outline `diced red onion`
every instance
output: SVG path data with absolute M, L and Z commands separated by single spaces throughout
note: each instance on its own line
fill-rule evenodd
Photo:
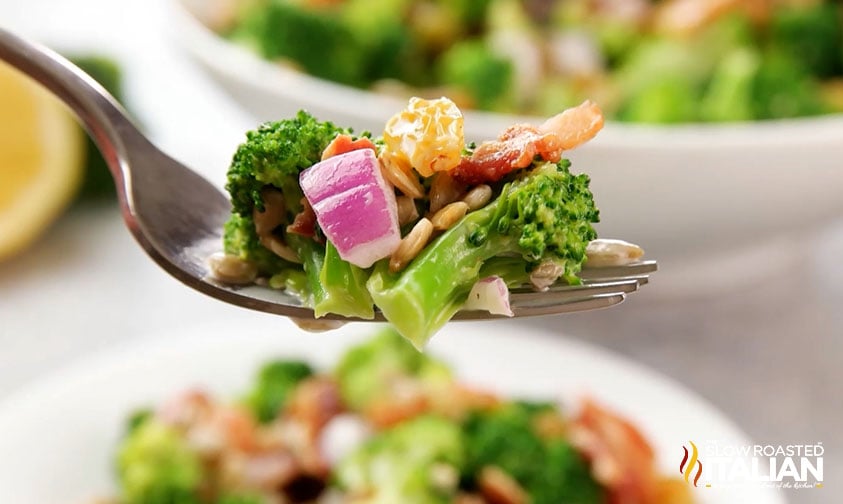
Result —
M 464 306 L 465 310 L 482 310 L 487 311 L 492 314 L 510 316 L 514 315 L 511 309 L 509 299 L 509 290 L 506 284 L 502 278 L 498 276 L 490 276 L 475 283 L 470 292 L 467 300 Z
M 360 445 L 371 436 L 371 428 L 358 416 L 345 412 L 332 418 L 322 431 L 319 440 L 320 451 L 330 465 L 334 465 Z
M 334 156 L 318 163 L 301 173 L 300 184 L 305 196 L 311 205 L 321 228 L 327 238 L 336 248 L 341 258 L 360 267 L 369 267 L 376 261 L 392 254 L 400 243 L 400 233 L 394 189 L 383 177 L 374 151 L 370 149 L 361 149 Z

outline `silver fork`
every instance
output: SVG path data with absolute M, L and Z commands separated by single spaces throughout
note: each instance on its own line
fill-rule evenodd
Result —
M 94 80 L 55 52 L 21 38 L 0 27 L 0 58 L 47 88 L 71 108 L 97 143 L 112 173 L 125 223 L 143 249 L 167 272 L 191 288 L 222 301 L 250 309 L 301 319 L 314 319 L 313 311 L 303 305 L 298 297 L 288 292 L 257 286 L 240 287 L 217 282 L 210 277 L 206 259 L 221 249 L 221 232 L 230 212 L 230 202 L 222 192 L 190 169 L 158 149 L 134 125 L 123 108 Z M 618 267 L 585 269 L 582 273 L 583 284 L 575 286 L 555 286 L 544 292 L 513 290 L 510 300 L 514 315 L 519 317 L 580 311 L 608 307 L 619 303 L 648 281 L 648 275 L 658 269 L 654 260 Z M 482 319 L 495 317 L 484 312 L 462 310 L 455 319 Z M 327 316 L 328 319 L 350 320 L 340 316 Z M 379 313 L 374 320 L 383 320 Z

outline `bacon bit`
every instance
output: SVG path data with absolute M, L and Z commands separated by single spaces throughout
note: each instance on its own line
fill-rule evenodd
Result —
M 289 233 L 297 234 L 306 237 L 311 238 L 315 236 L 316 216 L 312 208 L 306 198 L 301 198 L 302 209 L 294 218 L 293 223 L 287 226 L 286 231 Z
M 227 446 L 242 451 L 250 451 L 256 448 L 256 426 L 254 421 L 250 415 L 241 409 L 232 407 L 218 406 L 211 420 L 211 425 L 217 429 L 224 435 L 225 441 Z
M 584 102 L 576 107 L 568 109 L 548 119 L 538 128 L 540 132 L 546 135 L 546 148 L 550 150 L 558 149 L 560 157 L 562 151 L 573 149 L 594 138 L 604 125 L 604 118 L 601 110 L 598 105 L 590 100 Z
M 285 413 L 291 417 L 303 423 L 311 436 L 316 437 L 325 425 L 335 416 L 343 412 L 343 406 L 338 386 L 332 379 L 325 377 L 317 377 L 305 380 L 296 387 L 288 401 Z
M 486 500 L 482 496 L 474 494 L 464 493 L 459 493 L 454 500 L 454 504 L 488 504 Z
M 478 487 L 485 500 L 491 504 L 526 504 L 530 502 L 530 498 L 525 489 L 513 478 L 501 469 L 495 466 L 486 466 L 482 468 L 478 477 Z
M 300 469 L 292 455 L 285 451 L 270 451 L 266 452 L 248 455 L 239 460 L 235 457 L 240 474 L 242 482 L 251 487 L 267 491 L 275 491 L 279 488 L 292 482 L 300 473 Z
M 411 380 L 396 379 L 384 393 L 370 403 L 365 409 L 363 416 L 377 428 L 386 428 L 429 411 L 431 406 L 428 394 L 418 383 Z
M 169 425 L 179 428 L 188 428 L 200 422 L 206 421 L 213 413 L 214 405 L 209 395 L 204 391 L 197 389 L 185 391 L 185 392 L 165 402 L 156 412 L 156 418 Z
M 662 504 L 693 504 L 695 501 L 692 492 L 693 487 L 682 480 L 677 478 L 663 478 L 658 481 L 657 495 L 652 502 Z
M 389 427 L 424 413 L 429 410 L 429 404 L 427 399 L 423 394 L 410 397 L 398 399 L 393 398 L 375 401 L 367 407 L 364 413 L 364 417 L 376 427 L 380 429 Z
M 602 112 L 594 102 L 587 100 L 577 107 L 569 109 L 547 120 L 541 126 L 522 124 L 510 126 L 495 140 L 482 143 L 470 157 L 464 157 L 453 173 L 455 180 L 471 185 L 498 181 L 510 172 L 530 166 L 537 155 L 546 161 L 554 163 L 560 161 L 563 151 L 572 149 L 593 138 L 603 126 L 604 122 Z
M 533 426 L 538 436 L 544 439 L 563 439 L 567 436 L 568 424 L 564 417 L 559 412 L 554 410 L 537 414 L 532 421 Z
M 447 417 L 459 420 L 463 418 L 472 411 L 480 411 L 491 410 L 499 406 L 501 402 L 497 396 L 489 392 L 470 388 L 460 384 L 452 384 L 445 388 L 433 391 L 429 394 L 430 410 Z
M 572 423 L 569 430 L 571 442 L 590 460 L 592 476 L 609 489 L 609 504 L 643 504 L 652 503 L 657 491 L 657 478 L 653 451 L 643 436 L 631 423 L 590 400 L 586 400 L 579 415 Z
M 772 11 L 769 0 L 670 0 L 660 4 L 655 13 L 653 25 L 657 32 L 673 35 L 691 35 L 709 26 L 718 20 L 732 13 L 739 12 L 746 15 L 756 23 L 765 23 L 769 18 Z
M 331 157 L 356 150 L 367 149 L 371 149 L 377 153 L 375 145 L 369 138 L 363 137 L 354 140 L 351 135 L 340 134 L 331 141 L 322 153 L 321 160 L 323 161 Z

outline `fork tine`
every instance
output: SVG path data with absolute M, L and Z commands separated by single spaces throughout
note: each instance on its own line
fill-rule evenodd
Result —
M 657 261 L 641 261 L 630 265 L 583 269 L 580 276 L 584 283 L 577 285 L 561 285 L 539 292 L 522 289 L 513 290 L 510 295 L 510 303 L 515 317 L 567 313 L 609 307 L 624 301 L 627 294 L 637 291 L 639 287 L 649 282 L 649 274 L 657 270 Z M 459 318 L 471 318 L 469 311 Z
M 587 267 L 582 269 L 578 276 L 584 281 L 611 280 L 616 280 L 626 278 L 646 278 L 648 274 L 657 271 L 658 267 L 656 260 L 647 260 L 633 263 L 621 266 L 613 266 L 589 268 Z
M 589 296 L 578 299 L 573 299 L 561 304 L 544 304 L 517 306 L 512 306 L 514 317 L 527 317 L 557 314 L 607 308 L 620 303 L 625 299 L 625 293 L 608 293 Z M 486 320 L 492 318 L 510 318 L 503 315 L 492 315 L 484 311 L 469 311 L 463 310 L 456 314 L 452 319 L 461 321 L 476 320 Z
M 511 304 L 520 306 L 556 304 L 579 300 L 601 294 L 628 293 L 634 292 L 640 285 L 638 279 L 633 278 L 609 282 L 597 282 L 571 286 L 562 286 L 551 288 L 545 291 L 516 291 L 511 293 L 510 298 Z

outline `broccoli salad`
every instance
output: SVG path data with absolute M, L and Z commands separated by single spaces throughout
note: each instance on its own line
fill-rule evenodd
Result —
M 317 77 L 399 96 L 451 96 L 461 107 L 544 116 L 592 97 L 601 103 L 610 119 L 634 122 L 659 123 L 746 121 L 843 112 L 843 4 L 835 0 L 242 0 L 216 0 L 221 6 L 205 16 L 207 24 L 229 39 L 249 47 L 268 60 L 283 62 Z
M 510 317 L 509 288 L 528 286 L 543 291 L 556 282 L 579 284 L 578 273 L 591 252 L 599 255 L 593 224 L 599 219 L 586 174 L 574 174 L 562 154 L 595 136 L 604 123 L 600 109 L 590 100 L 550 118 L 541 125 L 516 124 L 504 130 L 497 139 L 476 145 L 464 143 L 462 113 L 450 99 L 412 99 L 407 108 L 389 119 L 381 136 L 358 135 L 302 112 L 290 119 L 267 123 L 247 133 L 247 140 L 236 150 L 227 178 L 234 212 L 224 228 L 224 252 L 211 258 L 211 271 L 220 282 L 259 283 L 296 292 L 317 318 L 332 314 L 348 318 L 373 319 L 376 310 L 419 348 L 460 309 L 483 310 Z M 642 249 L 629 245 L 631 260 L 641 257 Z
M 514 400 L 459 382 L 446 364 L 413 348 L 390 328 L 348 350 L 331 371 L 318 372 L 305 362 L 290 360 L 270 361 L 260 369 L 250 389 L 237 400 L 226 403 L 199 389 L 189 390 L 151 409 L 133 414 L 115 455 L 120 494 L 112 501 L 116 504 L 282 504 L 293 503 L 380 504 L 691 504 L 690 485 L 658 474 L 653 451 L 640 432 L 627 420 L 592 400 L 585 400 L 573 414 L 550 402 Z

